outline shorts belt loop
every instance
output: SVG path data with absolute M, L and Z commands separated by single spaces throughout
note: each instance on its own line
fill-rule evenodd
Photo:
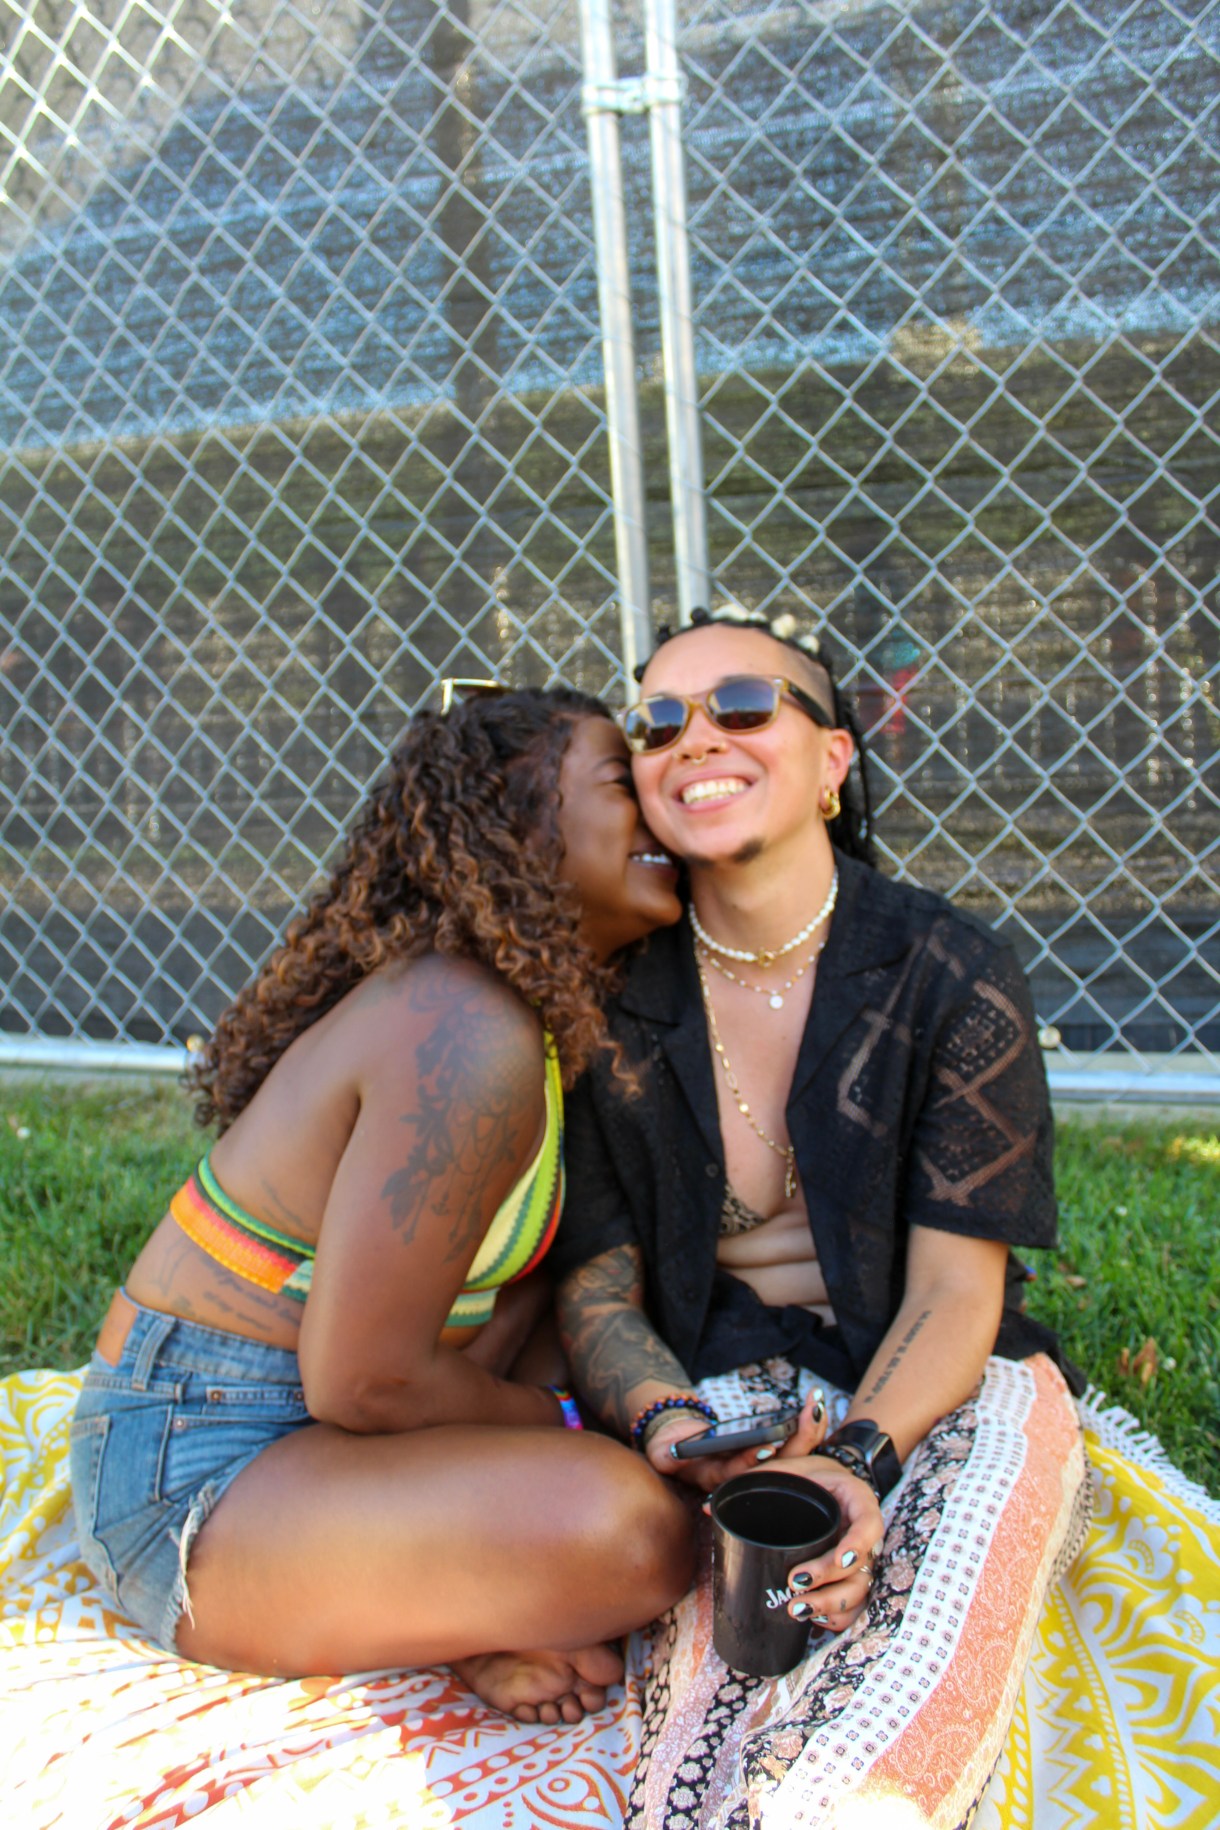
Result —
M 156 1314 L 152 1320 L 138 1352 L 131 1383 L 134 1390 L 145 1391 L 150 1380 L 157 1355 L 176 1325 L 176 1317 L 165 1314 Z

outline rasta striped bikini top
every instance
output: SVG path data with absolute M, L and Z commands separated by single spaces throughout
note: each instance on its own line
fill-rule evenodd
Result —
M 493 1218 L 445 1324 L 449 1327 L 476 1327 L 490 1320 L 499 1288 L 524 1276 L 541 1262 L 552 1242 L 558 1223 L 564 1193 L 562 1083 L 558 1059 L 548 1038 L 545 1077 L 545 1133 L 538 1152 Z M 170 1215 L 185 1234 L 223 1267 L 268 1291 L 305 1303 L 311 1284 L 316 1245 L 292 1237 L 251 1216 L 223 1191 L 206 1155 L 170 1203 Z

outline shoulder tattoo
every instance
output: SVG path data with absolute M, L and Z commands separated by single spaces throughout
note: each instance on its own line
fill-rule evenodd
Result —
M 464 997 L 449 996 L 444 1012 L 416 1051 L 417 1076 L 400 1120 L 409 1137 L 404 1161 L 385 1181 L 382 1191 L 393 1230 L 409 1245 L 425 1213 L 441 1215 L 447 1227 L 445 1263 L 473 1254 L 487 1224 L 485 1186 L 508 1165 L 523 1167 L 538 1127 L 539 1077 L 523 1057 L 522 1032 L 517 1020 L 506 1022 L 503 1010 L 491 1006 L 482 987 L 471 985 Z M 436 999 L 425 994 L 425 1002 L 435 1012 Z

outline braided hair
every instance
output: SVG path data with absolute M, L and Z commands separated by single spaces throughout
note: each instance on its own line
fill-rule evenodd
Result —
M 866 742 L 852 701 L 836 681 L 834 657 L 823 638 L 815 631 L 800 632 L 796 617 L 788 611 L 771 618 L 730 602 L 711 610 L 696 607 L 687 626 L 658 625 L 654 652 L 689 628 L 722 626 L 758 630 L 794 650 L 824 676 L 835 725 L 848 731 L 854 741 L 859 789 L 849 775 L 840 788 L 840 813 L 827 824 L 832 843 L 841 851 L 875 868 L 877 863 L 873 836 L 872 802 Z M 640 681 L 648 662 L 636 666 L 635 679 Z

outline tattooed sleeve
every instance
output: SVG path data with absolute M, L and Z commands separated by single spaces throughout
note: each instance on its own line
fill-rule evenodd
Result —
M 656 1381 L 682 1391 L 693 1389 L 686 1371 L 659 1338 L 643 1311 L 642 1255 L 636 1246 L 622 1245 L 599 1255 L 568 1275 L 558 1289 L 557 1304 L 560 1332 L 575 1382 L 590 1405 L 603 1419 L 625 1433 L 635 1412 L 629 1395 L 645 1381 Z

